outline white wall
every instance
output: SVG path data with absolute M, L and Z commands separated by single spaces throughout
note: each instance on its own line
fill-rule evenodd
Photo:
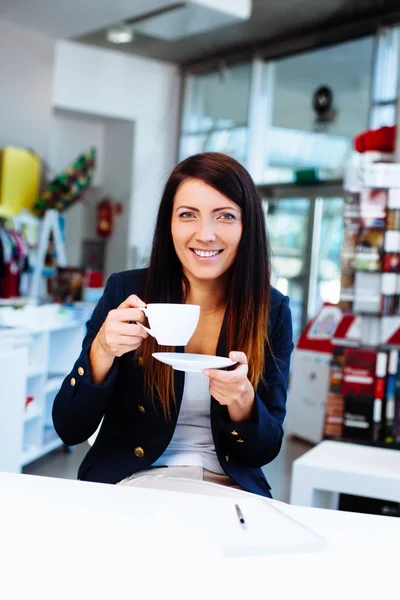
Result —
M 20 147 L 29 147 L 47 158 L 52 112 L 53 63 L 55 42 L 47 38 L 16 27 L 0 20 L 0 147 L 7 145 L 14 145 Z
M 96 149 L 96 156 L 97 162 L 93 180 L 93 186 L 100 186 L 103 180 L 104 156 L 105 133 L 106 127 L 106 120 L 98 117 L 92 117 L 75 112 L 63 111 L 55 109 L 52 114 L 50 140 L 50 150 L 49 154 L 50 166 L 57 174 L 66 167 L 84 151 L 89 149 L 93 145 Z
M 107 241 L 107 249 L 105 269 L 105 275 L 108 276 L 113 273 L 127 268 L 129 261 L 128 254 L 129 220 L 131 209 L 130 202 L 132 193 L 131 189 L 132 181 L 133 154 L 134 146 L 134 129 L 133 122 L 113 120 L 109 119 L 107 123 L 105 134 L 105 155 L 103 189 L 105 194 L 110 196 L 112 203 L 120 202 L 123 207 L 123 213 L 119 215 L 114 215 L 113 234 Z
M 86 192 L 83 200 L 76 203 L 63 213 L 65 220 L 65 240 L 68 264 L 72 266 L 81 266 L 82 256 L 82 243 L 84 239 L 96 238 L 95 231 L 95 206 L 101 194 L 99 188 L 103 179 L 104 151 L 106 124 L 106 119 L 88 117 L 75 112 L 55 110 L 51 122 L 49 160 L 49 165 L 55 175 L 67 167 L 78 155 L 93 146 L 97 149 L 97 160 L 93 183 L 98 188 Z
M 96 148 L 96 168 L 91 189 L 87 190 L 82 198 L 63 213 L 65 220 L 65 236 L 68 264 L 75 266 L 82 266 L 83 240 L 97 240 L 96 227 L 96 211 L 97 203 L 106 196 L 110 196 L 112 203 L 120 202 L 123 206 L 123 215 L 115 215 L 113 233 L 106 241 L 106 252 L 105 277 L 114 272 L 126 269 L 128 265 L 128 247 L 130 206 L 132 194 L 132 182 L 134 127 L 134 122 L 89 115 L 75 111 L 58 110 L 54 110 L 50 143 L 50 165 L 57 173 L 64 169 L 81 153 L 92 146 Z
M 73 110 L 94 115 L 135 121 L 132 179 L 129 222 L 129 247 L 138 246 L 139 262 L 149 252 L 155 217 L 163 185 L 169 172 L 175 166 L 179 111 L 180 77 L 178 67 L 156 61 L 87 46 L 73 42 L 61 41 L 56 46 L 53 104 L 58 109 Z

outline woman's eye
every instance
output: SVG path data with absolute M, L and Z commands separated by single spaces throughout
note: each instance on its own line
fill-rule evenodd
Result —
M 225 220 L 235 220 L 235 216 L 233 214 L 229 213 L 222 213 L 219 217 L 220 219 Z
M 180 218 L 193 218 L 194 216 L 194 214 L 192 212 L 186 211 L 179 214 Z

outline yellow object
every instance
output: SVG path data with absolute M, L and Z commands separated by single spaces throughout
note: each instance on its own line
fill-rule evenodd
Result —
M 28 150 L 20 148 L 6 147 L 1 150 L 0 159 L 0 216 L 5 217 L 17 215 L 21 210 L 25 209 L 31 211 L 38 198 L 41 173 L 41 164 L 40 157 Z

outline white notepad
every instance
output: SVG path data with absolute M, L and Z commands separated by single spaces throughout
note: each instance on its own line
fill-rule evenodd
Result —
M 175 506 L 167 507 L 201 536 L 219 547 L 225 555 L 237 556 L 275 553 L 319 551 L 325 548 L 325 541 L 322 536 L 289 517 L 269 502 L 261 497 L 226 498 L 193 495 L 189 502 L 175 502 Z M 244 527 L 240 522 L 234 505 L 238 504 L 245 520 Z

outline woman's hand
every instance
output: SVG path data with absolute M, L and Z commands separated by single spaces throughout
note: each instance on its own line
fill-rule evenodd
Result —
M 134 322 L 144 322 L 145 318 L 144 312 L 137 308 L 147 306 L 142 300 L 135 295 L 131 295 L 116 309 L 110 311 L 105 320 L 96 337 L 97 343 L 102 352 L 113 357 L 119 357 L 128 352 L 139 348 L 144 338 L 148 337 L 148 333 Z
M 111 310 L 108 314 L 105 320 L 92 344 L 89 355 L 92 374 L 92 379 L 95 384 L 102 384 L 105 380 L 113 364 L 115 357 L 119 357 L 128 352 L 139 348 L 144 338 L 148 337 L 148 333 L 138 325 L 134 323 L 135 321 L 142 322 L 145 320 L 145 314 L 137 307 L 146 307 L 145 303 L 135 295 L 131 295 L 116 309 Z
M 255 392 L 247 376 L 248 370 L 248 363 L 246 355 L 242 352 L 230 352 L 229 358 L 238 363 L 235 369 L 231 371 L 227 371 L 215 369 L 206 370 L 202 372 L 210 378 L 210 394 L 222 405 L 227 406 L 232 423 L 249 420 L 253 416 Z

